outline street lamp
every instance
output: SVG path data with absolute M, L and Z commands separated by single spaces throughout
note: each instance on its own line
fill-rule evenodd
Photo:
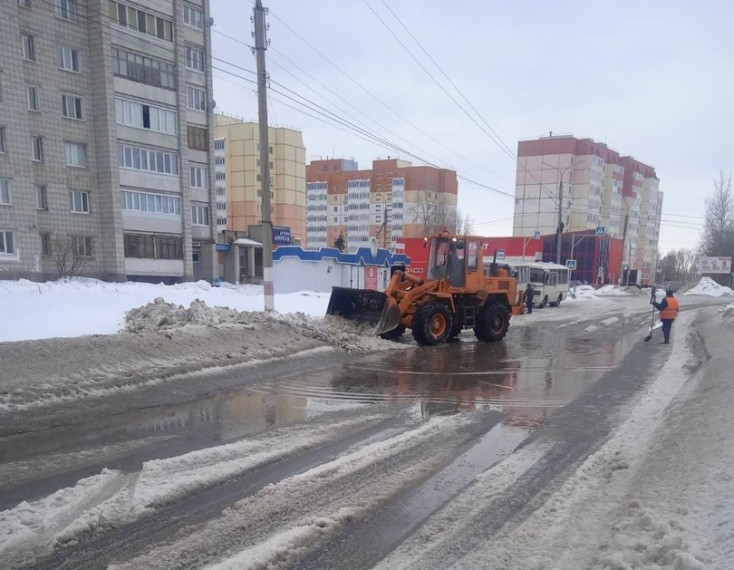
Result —
M 574 167 L 573 157 L 571 157 L 571 164 L 562 170 L 560 170 L 556 167 L 543 161 L 543 164 L 555 169 L 560 174 L 559 179 L 558 204 L 558 222 L 556 234 L 557 240 L 557 263 L 560 264 L 561 260 L 561 237 L 562 231 L 563 209 L 563 177 L 567 171 Z M 570 182 L 570 176 L 569 178 L 569 184 Z

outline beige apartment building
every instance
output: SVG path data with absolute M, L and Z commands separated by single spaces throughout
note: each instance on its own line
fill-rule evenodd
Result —
M 579 139 L 572 136 L 550 136 L 532 140 L 520 141 L 518 145 L 513 236 L 533 236 L 537 232 L 541 235 L 555 233 L 560 221 L 564 232 L 575 232 L 593 229 L 613 238 L 623 240 L 623 265 L 641 270 L 643 280 L 652 278 L 658 245 L 663 195 L 659 188 L 659 181 L 654 168 L 590 139 Z M 559 200 L 561 187 L 563 194 L 560 210 L 563 217 L 559 220 Z
M 219 114 L 215 114 L 215 179 L 217 206 L 217 226 L 219 231 L 247 232 L 249 226 L 260 225 L 262 217 L 262 200 L 260 160 L 259 124 Z M 291 241 L 305 244 L 306 232 L 306 193 L 305 148 L 301 131 L 281 127 L 269 127 L 269 147 L 271 182 L 271 218 L 273 226 L 290 230 Z
M 379 247 L 394 250 L 397 241 L 405 237 L 421 237 L 431 233 L 441 226 L 455 225 L 458 191 L 456 171 L 425 166 L 414 166 L 406 160 L 390 158 L 374 160 L 370 170 L 360 170 L 356 161 L 343 159 L 313 160 L 307 167 L 307 243 L 308 248 L 333 247 L 341 235 L 348 252 L 354 252 L 357 248 L 368 246 L 371 237 L 376 237 Z

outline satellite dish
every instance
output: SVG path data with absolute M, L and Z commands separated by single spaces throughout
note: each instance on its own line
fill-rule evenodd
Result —
M 376 238 L 371 236 L 370 241 L 370 250 L 372 257 L 376 257 L 378 252 L 378 243 Z

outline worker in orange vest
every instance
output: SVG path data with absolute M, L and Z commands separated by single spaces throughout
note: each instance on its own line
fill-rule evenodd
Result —
M 666 296 L 658 303 L 653 299 L 650 301 L 659 312 L 659 316 L 662 322 L 662 328 L 664 339 L 660 344 L 669 344 L 670 334 L 673 322 L 678 315 L 679 305 L 677 298 L 674 297 L 674 291 L 670 289 L 666 289 Z

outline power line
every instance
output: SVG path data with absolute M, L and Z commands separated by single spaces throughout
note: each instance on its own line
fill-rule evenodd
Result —
M 513 160 L 517 159 L 514 152 L 509 148 L 459 88 L 451 79 L 410 30 L 406 25 L 390 7 L 385 0 L 381 0 L 383 4 L 418 46 L 452 86 L 466 102 L 492 133 L 489 133 L 458 103 L 454 97 L 450 95 L 428 70 L 424 67 L 375 11 L 367 2 L 367 0 L 363 0 L 368 7 L 378 18 L 393 36 L 406 50 L 436 83 L 472 121 L 477 126 L 504 152 Z

